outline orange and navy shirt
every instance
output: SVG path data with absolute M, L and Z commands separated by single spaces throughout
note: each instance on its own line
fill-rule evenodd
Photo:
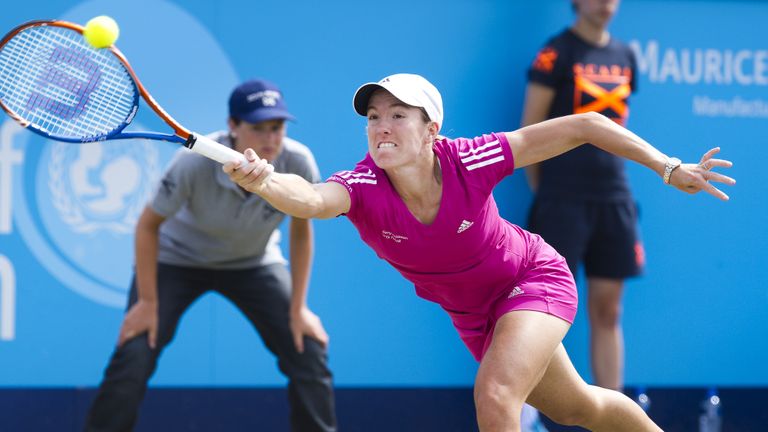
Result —
M 621 125 L 626 125 L 629 114 L 628 98 L 636 89 L 636 61 L 632 50 L 625 44 L 613 38 L 604 48 L 593 45 L 567 29 L 547 42 L 537 55 L 528 72 L 528 81 L 553 88 L 556 92 L 549 114 L 549 118 L 592 111 L 601 113 Z M 541 175 L 538 193 L 540 197 L 552 197 L 578 199 L 594 201 L 616 201 L 631 199 L 622 159 L 591 145 L 585 145 L 541 164 Z

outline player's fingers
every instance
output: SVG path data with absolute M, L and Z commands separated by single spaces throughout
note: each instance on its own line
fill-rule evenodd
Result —
M 222 165 L 222 170 L 228 175 L 230 175 L 234 170 L 237 162 L 233 161 L 229 162 L 227 162 Z
M 227 162 L 222 165 L 222 168 L 224 172 L 230 175 L 235 172 L 243 166 L 247 166 L 247 163 L 255 160 L 255 152 L 249 148 L 243 153 L 245 158 L 245 165 L 243 160 L 235 160 Z
M 329 339 L 328 333 L 325 330 L 319 318 L 315 318 L 317 319 L 310 325 L 309 332 L 309 336 L 318 342 L 324 347 L 326 347 L 328 343 Z
M 703 190 L 712 195 L 720 199 L 725 201 L 729 200 L 729 196 L 720 190 L 709 183 L 707 183 L 703 188 Z
M 710 159 L 708 162 L 709 169 L 716 167 L 729 168 L 733 166 L 732 162 L 728 160 L 718 159 Z
M 230 162 L 223 164 L 222 169 L 230 176 L 232 180 L 236 181 L 244 177 L 250 172 L 252 163 L 260 160 L 254 150 L 249 148 L 244 152 L 244 156 L 247 162 L 246 164 L 239 160 Z
M 713 181 L 729 185 L 733 185 L 736 183 L 735 179 L 725 175 L 715 172 L 707 172 L 703 177 L 708 181 Z
M 293 334 L 294 344 L 296 348 L 297 352 L 302 353 L 304 352 L 304 348 L 303 333 L 300 331 L 293 331 Z
M 316 338 L 321 344 L 323 347 L 327 347 L 329 341 L 329 337 L 327 333 L 324 328 L 321 327 Z
M 270 166 L 272 166 L 262 159 L 258 161 L 253 163 L 253 169 L 249 173 L 247 177 L 249 183 L 255 183 L 257 184 L 261 182 L 268 171 Z
M 274 172 L 274 166 L 270 164 L 267 164 L 262 174 L 262 175 L 259 176 L 262 183 L 266 183 Z
M 718 146 L 707 151 L 702 157 L 700 161 L 700 164 L 710 159 L 721 150 Z
M 155 349 L 156 347 L 157 334 L 157 330 L 156 326 L 153 326 L 149 329 L 148 334 L 148 344 L 151 349 Z
M 259 174 L 262 168 L 263 161 L 257 161 L 248 163 L 240 167 L 229 173 L 230 179 L 237 183 L 241 186 L 245 187 L 253 182 Z
M 118 346 L 121 346 L 126 342 L 131 339 L 135 336 L 135 332 L 129 328 L 125 327 L 123 327 L 120 331 L 118 341 Z
M 223 164 L 222 169 L 229 176 L 232 181 L 236 181 L 243 177 L 248 172 L 240 168 L 244 166 L 246 167 L 250 164 L 246 164 L 238 160 L 239 161 L 234 161 Z
M 253 149 L 249 148 L 244 152 L 244 154 L 246 158 L 249 162 L 253 162 L 259 159 L 256 153 Z

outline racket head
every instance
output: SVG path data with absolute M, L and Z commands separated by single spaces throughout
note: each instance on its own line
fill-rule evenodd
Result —
M 43 136 L 66 142 L 88 142 L 108 139 L 120 133 L 133 119 L 138 109 L 139 93 L 133 73 L 125 63 L 122 54 L 114 47 L 95 50 L 82 37 L 83 27 L 69 22 L 52 20 L 30 22 L 17 27 L 7 34 L 0 42 L 0 107 L 23 126 Z

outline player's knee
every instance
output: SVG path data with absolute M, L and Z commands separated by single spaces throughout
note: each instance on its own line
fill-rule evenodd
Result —
M 602 327 L 607 327 L 611 328 L 616 326 L 619 323 L 622 312 L 622 307 L 621 303 L 605 301 L 603 302 L 597 302 L 591 309 L 590 318 L 592 325 Z
M 543 411 L 551 420 L 559 424 L 569 426 L 580 426 L 585 427 L 593 423 L 594 418 L 600 409 L 600 400 L 588 392 L 584 394 L 578 394 L 571 398 L 569 403 L 559 404 L 552 409 Z
M 474 396 L 478 417 L 485 416 L 489 414 L 505 412 L 509 410 L 514 410 L 516 405 L 522 410 L 523 396 L 517 394 L 512 385 L 504 383 L 491 379 L 479 380 L 475 383 Z
M 561 425 L 568 426 L 581 426 L 587 424 L 588 420 L 590 417 L 585 409 L 571 406 L 561 406 L 556 410 L 544 413 L 553 421 Z
M 481 430 L 497 430 L 519 427 L 520 416 L 523 404 L 522 397 L 516 397 L 514 392 L 510 386 L 492 382 L 476 384 L 474 394 L 477 418 L 478 424 Z

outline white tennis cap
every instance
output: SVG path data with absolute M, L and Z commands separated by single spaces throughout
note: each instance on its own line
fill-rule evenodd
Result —
M 353 105 L 356 112 L 363 116 L 367 116 L 368 105 L 371 94 L 376 90 L 382 88 L 388 91 L 403 103 L 413 106 L 423 108 L 426 112 L 430 120 L 436 122 L 440 128 L 443 122 L 443 111 L 442 98 L 437 88 L 422 76 L 414 74 L 401 73 L 388 76 L 376 83 L 372 82 L 364 84 L 358 88 L 353 99 Z

